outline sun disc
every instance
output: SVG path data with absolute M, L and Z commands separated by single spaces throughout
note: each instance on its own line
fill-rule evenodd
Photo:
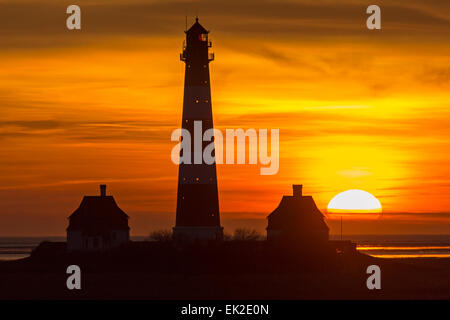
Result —
M 371 194 L 362 190 L 354 189 L 352 190 L 348 190 L 341 193 L 332 198 L 328 205 L 327 210 L 328 213 L 381 213 L 382 209 L 381 204 L 378 199 Z

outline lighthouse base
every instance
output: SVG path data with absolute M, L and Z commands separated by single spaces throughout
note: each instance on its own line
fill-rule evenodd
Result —
M 173 234 L 174 240 L 181 242 L 209 241 L 218 241 L 223 240 L 223 227 L 207 227 L 197 226 L 199 227 L 191 226 L 177 226 L 173 228 Z

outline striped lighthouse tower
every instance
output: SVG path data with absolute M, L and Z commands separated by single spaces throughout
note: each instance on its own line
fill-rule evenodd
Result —
M 213 127 L 209 69 L 209 64 L 214 58 L 213 53 L 208 53 L 212 43 L 208 40 L 208 32 L 197 20 L 187 32 L 180 59 L 185 62 L 185 79 L 182 124 L 182 128 L 188 130 L 191 136 L 191 163 L 180 163 L 179 168 L 176 222 L 174 229 L 174 238 L 179 241 L 208 240 L 221 240 L 223 236 L 223 229 L 220 225 L 216 168 L 216 163 L 206 164 L 200 154 L 195 155 L 195 144 L 203 135 L 206 130 L 214 128 Z M 201 142 L 203 151 L 205 146 L 212 142 Z

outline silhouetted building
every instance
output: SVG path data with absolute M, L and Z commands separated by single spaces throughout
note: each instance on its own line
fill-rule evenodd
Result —
M 301 246 L 307 246 L 318 245 L 328 243 L 329 235 L 329 229 L 324 220 L 324 217 L 318 208 L 317 208 L 312 196 L 303 196 L 302 191 L 302 185 L 293 185 L 293 196 L 284 196 L 276 209 L 268 216 L 267 241 L 288 241 Z
M 129 241 L 129 236 L 128 215 L 118 207 L 113 196 L 106 196 L 106 185 L 100 185 L 100 196 L 85 196 L 82 201 L 78 209 L 73 212 L 69 218 L 69 225 L 67 229 L 67 247 L 69 251 L 90 251 L 105 250 L 123 245 Z
M 213 127 L 210 85 L 209 64 L 214 58 L 213 54 L 208 51 L 212 44 L 208 39 L 208 32 L 197 20 L 186 33 L 186 38 L 180 58 L 185 64 L 185 79 L 182 124 L 182 128 L 188 130 L 191 135 L 191 146 L 190 163 L 180 163 L 179 168 L 176 222 L 174 229 L 174 239 L 179 240 L 208 240 L 223 239 L 223 229 L 220 224 L 216 167 L 215 162 L 208 164 L 204 163 L 201 154 L 197 154 L 196 158 L 200 157 L 200 163 L 196 164 L 194 153 L 195 148 L 194 144 L 196 139 L 202 140 L 205 131 Z M 195 122 L 202 127 L 194 134 Z M 202 151 L 211 142 L 202 142 Z M 201 136 L 196 138 L 195 134 Z

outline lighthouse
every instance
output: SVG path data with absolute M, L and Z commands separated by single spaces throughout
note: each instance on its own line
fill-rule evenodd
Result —
M 216 167 L 215 161 L 211 164 L 206 164 L 202 159 L 199 164 L 194 158 L 194 152 L 190 154 L 191 161 L 179 164 L 176 221 L 173 231 L 174 239 L 181 242 L 189 242 L 199 240 L 221 240 L 223 236 L 223 229 L 220 224 Z M 194 134 L 194 124 L 196 129 L 195 135 L 199 134 L 198 126 L 201 122 L 201 132 L 202 138 L 205 131 L 213 128 L 209 67 L 209 63 L 214 60 L 214 54 L 209 52 L 212 45 L 208 38 L 208 31 L 200 24 L 197 17 L 195 22 L 186 32 L 186 39 L 183 44 L 183 48 L 180 58 L 185 64 L 185 75 L 182 128 L 189 131 L 191 138 L 191 150 L 197 150 L 194 146 L 195 141 Z M 202 142 L 202 150 L 211 142 Z

